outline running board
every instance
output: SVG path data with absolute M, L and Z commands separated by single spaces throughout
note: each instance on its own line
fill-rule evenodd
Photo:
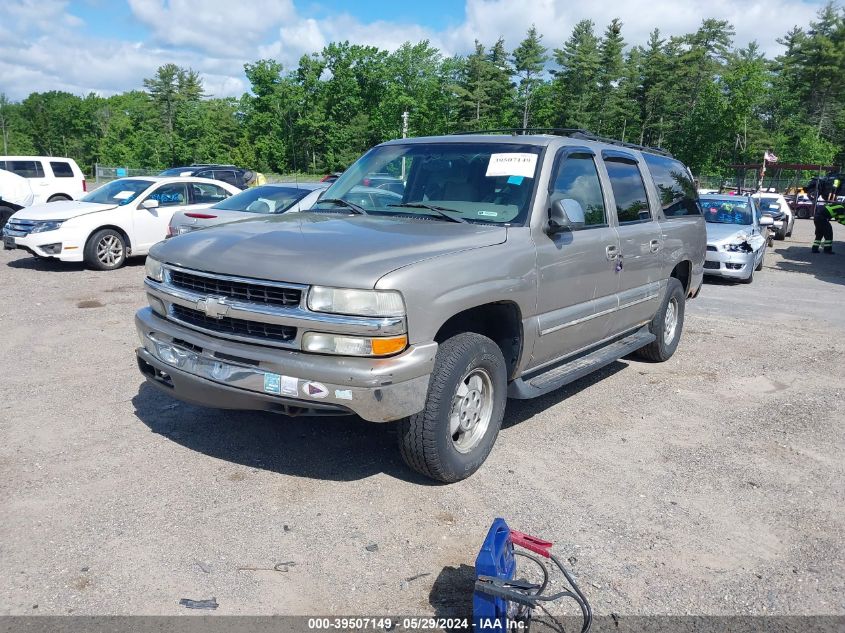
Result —
M 615 361 L 656 340 L 656 336 L 644 328 L 637 332 L 608 345 L 603 346 L 592 352 L 527 379 L 518 378 L 509 385 L 508 397 L 518 399 L 528 399 L 544 395 L 565 385 L 575 381 Z

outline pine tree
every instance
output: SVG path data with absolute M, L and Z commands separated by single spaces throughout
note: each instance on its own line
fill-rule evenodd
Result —
M 529 122 L 532 96 L 538 85 L 542 83 L 541 75 L 545 64 L 548 60 L 547 49 L 541 42 L 542 36 L 538 34 L 536 27 L 532 25 L 527 32 L 526 37 L 513 52 L 514 69 L 519 76 L 519 96 L 522 103 L 522 128 L 529 128 Z

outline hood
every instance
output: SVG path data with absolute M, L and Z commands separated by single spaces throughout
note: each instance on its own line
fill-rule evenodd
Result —
M 117 205 L 102 204 L 78 201 L 57 201 L 55 202 L 47 203 L 36 205 L 23 209 L 16 214 L 16 218 L 31 220 L 65 220 L 82 215 L 114 209 Z
M 726 224 L 710 223 L 706 223 L 707 243 L 716 243 L 741 241 L 746 238 L 742 236 L 750 237 L 753 229 L 753 225 L 744 225 Z
M 149 254 L 161 261 L 203 271 L 269 280 L 359 288 L 372 288 L 383 275 L 412 263 L 454 252 L 499 244 L 507 239 L 506 227 L 377 216 L 342 216 L 306 213 L 292 213 L 270 218 L 229 223 L 186 234 L 155 245 Z

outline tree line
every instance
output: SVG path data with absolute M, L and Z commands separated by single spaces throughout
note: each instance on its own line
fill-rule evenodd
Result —
M 402 112 L 409 112 L 409 133 L 414 136 L 511 127 L 582 127 L 600 135 L 670 150 L 698 173 L 727 174 L 729 163 L 760 161 L 764 151 L 771 147 L 782 161 L 833 164 L 845 163 L 845 10 L 831 3 L 820 9 L 811 24 L 795 27 L 778 40 L 784 51 L 773 59 L 766 58 L 755 41 L 742 48 L 734 45 L 734 28 L 726 21 L 706 18 L 695 32 L 666 38 L 655 28 L 645 43 L 626 43 L 623 24 L 615 18 L 600 32 L 589 19 L 578 22 L 565 42 L 548 42 L 533 26 L 512 51 L 502 38 L 488 45 L 477 41 L 468 55 L 445 56 L 428 42 L 406 43 L 393 52 L 346 42 L 328 44 L 322 51 L 301 57 L 296 68 L 286 69 L 276 60 L 260 60 L 243 67 L 252 89 L 240 98 L 208 98 L 197 72 L 168 63 L 143 82 L 143 88 L 103 98 L 93 93 L 83 97 L 60 91 L 34 92 L 20 102 L 12 102 L 0 93 L 0 128 L 4 153 L 73 156 L 89 173 L 95 163 L 154 169 L 195 162 L 232 163 L 268 172 L 325 172 L 343 169 L 366 149 L 386 139 L 402 136 Z

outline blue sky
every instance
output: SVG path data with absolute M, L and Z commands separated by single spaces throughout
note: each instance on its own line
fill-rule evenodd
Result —
M 628 0 L 611 4 L 589 0 L 425 0 L 414 2 L 354 0 L 0 0 L 0 91 L 13 99 L 22 99 L 32 91 L 65 90 L 81 95 L 92 91 L 104 95 L 140 87 L 159 65 L 170 62 L 196 69 L 201 75 L 208 93 L 217 96 L 238 96 L 248 89 L 242 64 L 262 58 L 275 58 L 290 69 L 302 54 L 320 50 L 329 41 L 346 40 L 393 50 L 405 41 L 427 39 L 446 54 L 467 53 L 476 39 L 488 44 L 503 36 L 509 49 L 515 47 L 531 25 L 536 24 L 550 49 L 561 46 L 579 19 L 593 19 L 599 33 L 614 16 L 621 19 L 627 44 L 644 43 L 653 27 L 659 27 L 665 36 L 693 32 L 704 17 L 728 19 L 736 28 L 736 43 L 742 46 L 755 39 L 770 57 L 781 51 L 776 40 L 794 25 L 806 25 L 822 4 L 817 0 Z

